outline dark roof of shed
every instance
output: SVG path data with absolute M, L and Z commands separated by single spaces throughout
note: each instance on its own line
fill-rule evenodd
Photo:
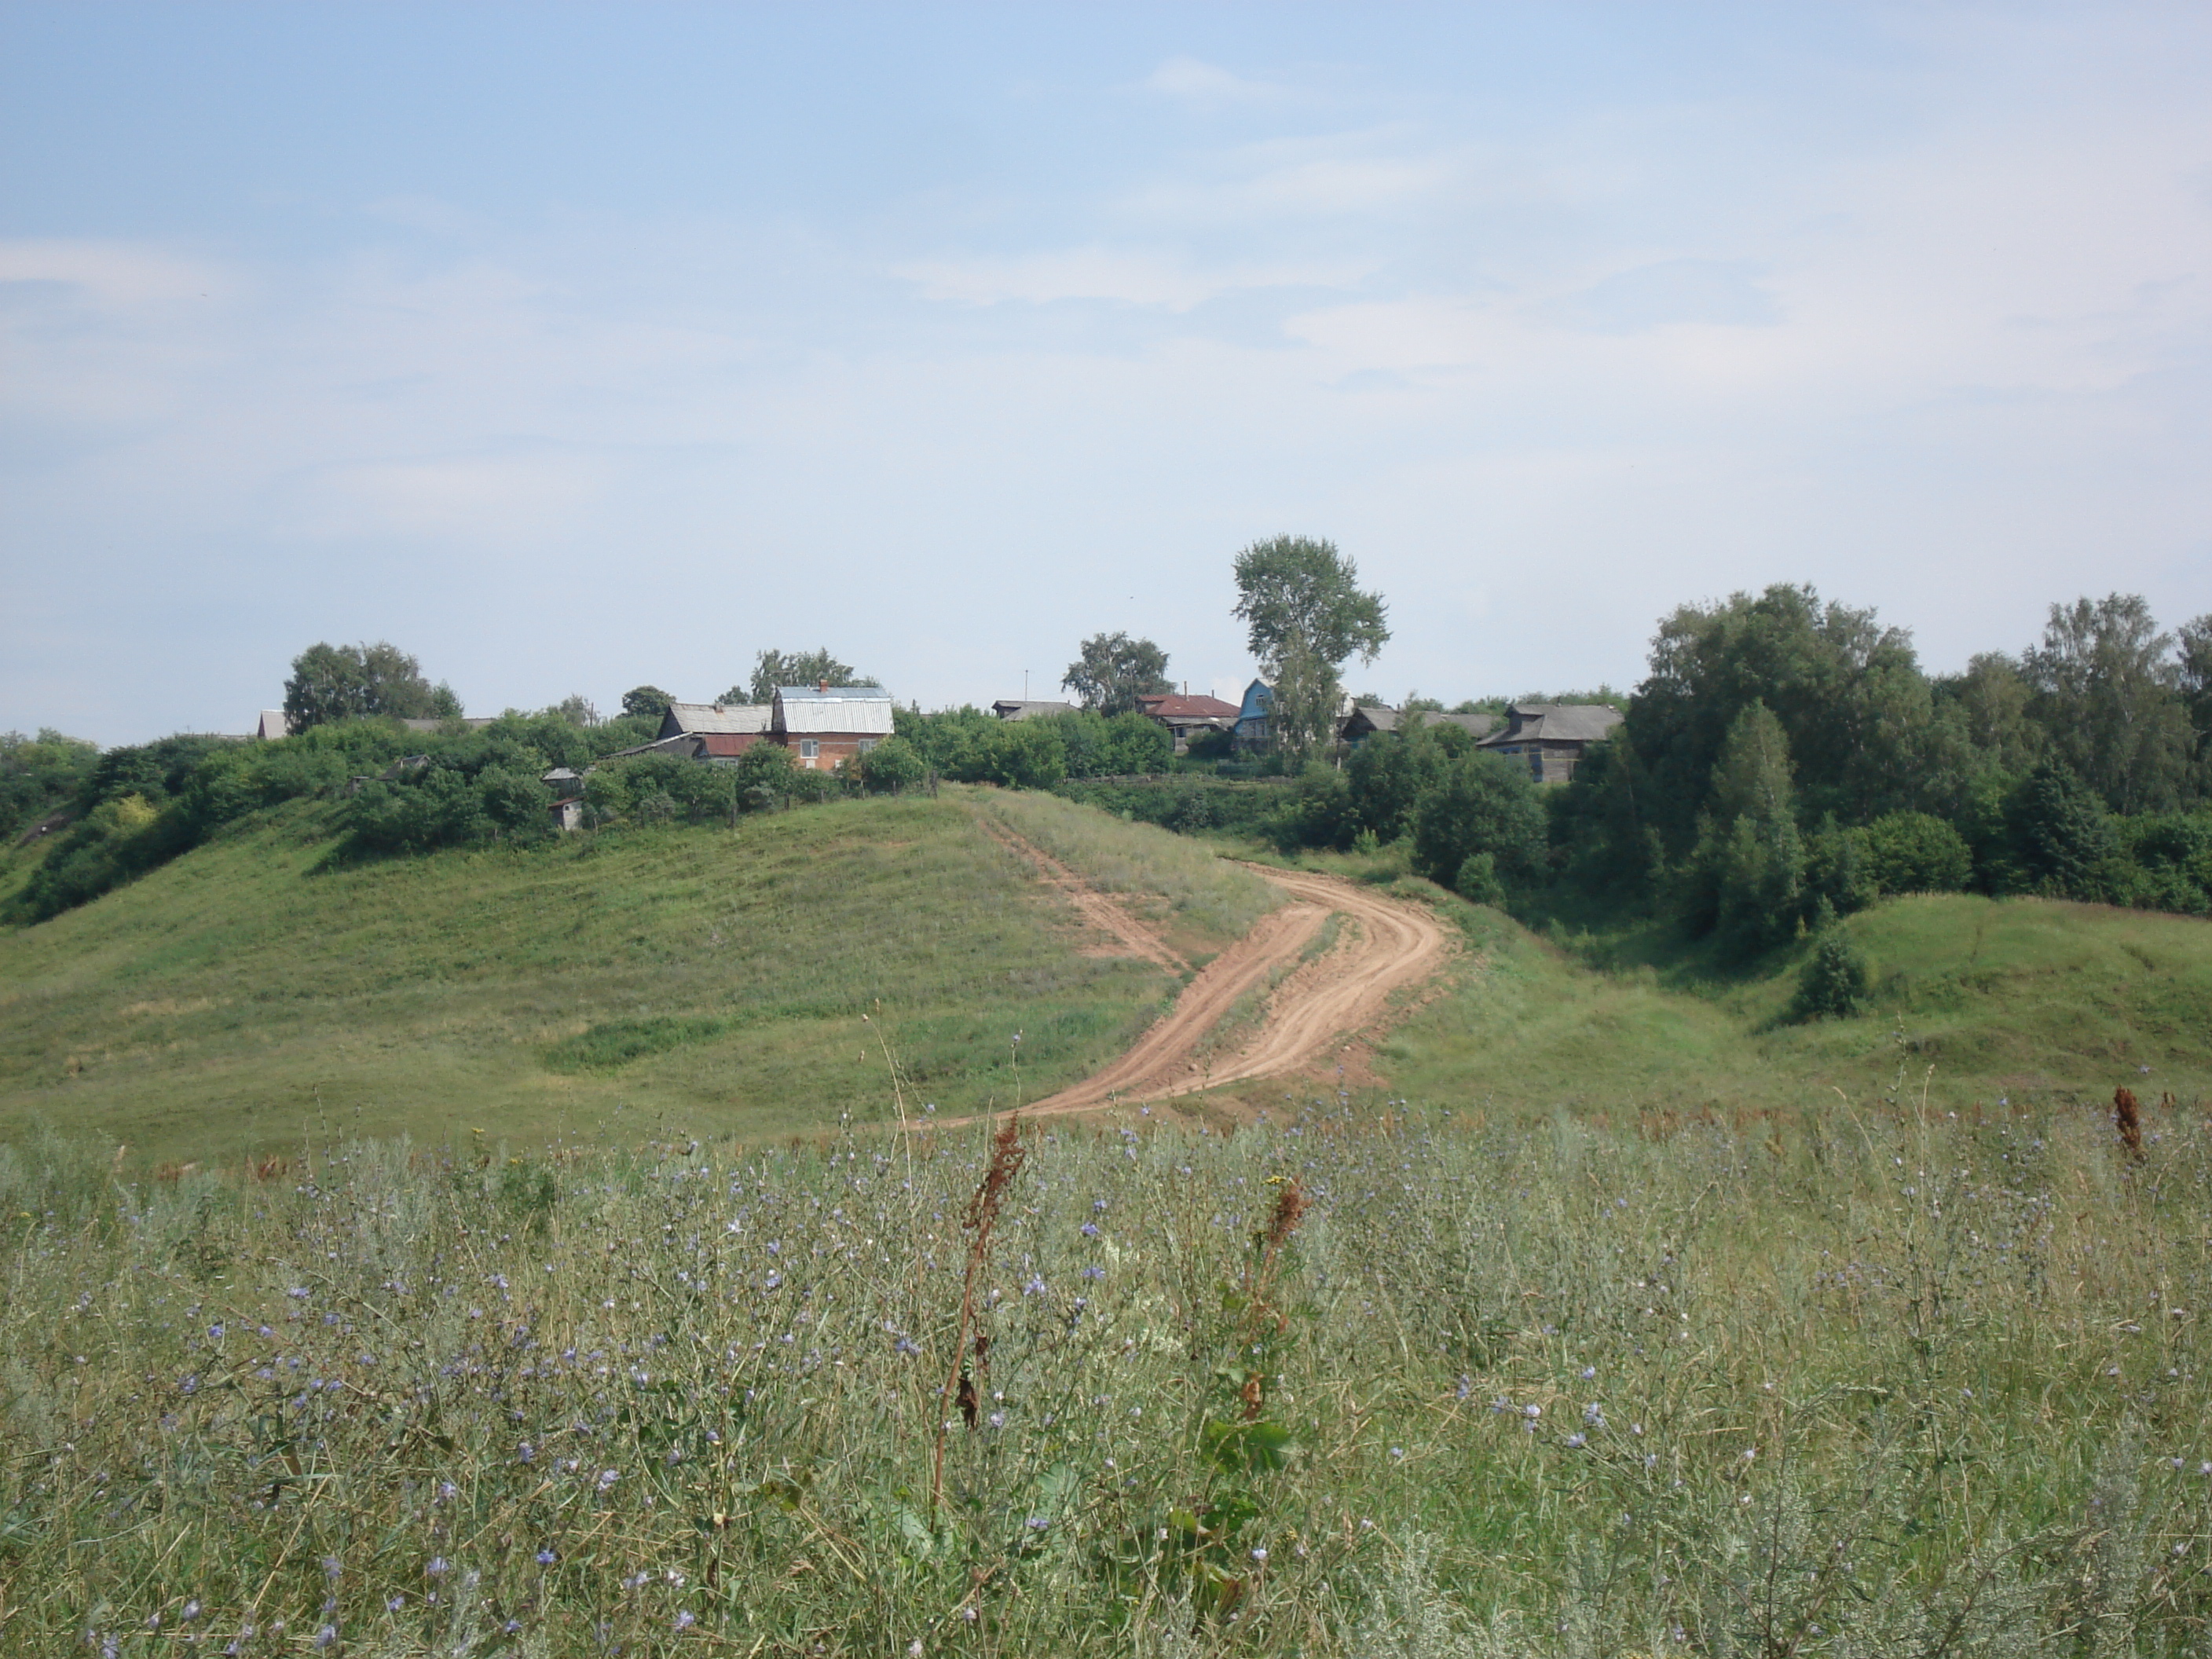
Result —
M 1510 742 L 1590 742 L 1604 740 L 1624 717 L 1619 711 L 1605 705 L 1515 705 L 1510 711 L 1507 727 L 1484 740 L 1486 747 Z

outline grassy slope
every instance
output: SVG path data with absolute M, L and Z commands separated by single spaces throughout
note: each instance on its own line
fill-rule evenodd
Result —
M 0 937 L 0 1137 L 36 1115 L 93 1128 L 160 1158 L 225 1157 L 328 1129 L 441 1139 L 477 1127 L 521 1141 L 596 1132 L 774 1134 L 890 1109 L 884 1060 L 860 1017 L 876 1004 L 922 1099 L 966 1111 L 1016 1097 L 1007 1039 L 1022 1030 L 1020 1095 L 1031 1098 L 1096 1066 L 1133 1036 L 1173 984 L 1141 963 L 1081 955 L 1061 908 L 975 820 L 992 813 L 1158 921 L 1194 960 L 1216 951 L 1269 906 L 1271 890 L 1216 859 L 1209 846 L 1045 796 L 949 790 L 943 800 L 845 803 L 714 830 L 646 831 L 526 853 L 461 853 L 317 874 L 329 828 L 318 809 L 295 808 L 67 917 Z M 1778 1028 L 1802 950 L 1744 979 L 1711 975 L 1694 955 L 1609 945 L 1607 973 L 1506 921 L 1409 881 L 1460 921 L 1470 944 L 1439 994 L 1394 1030 L 1374 1058 L 1389 1091 L 1434 1106 L 1649 1112 L 1790 1110 L 1905 1090 L 1951 1107 L 2000 1096 L 2106 1098 L 2116 1082 L 2192 1099 L 2212 1091 L 2212 924 L 2179 917 L 1959 896 L 1899 900 L 1849 921 L 1881 979 L 1878 1012 L 1856 1021 Z M 1370 878 L 1393 875 L 1389 859 L 1300 860 Z
M 659 1126 L 702 1134 L 778 1133 L 892 1109 L 884 1059 L 860 1015 L 876 1008 L 922 1099 L 959 1111 L 1045 1091 L 1096 1066 L 1142 1029 L 1174 983 L 1146 964 L 1081 954 L 1065 912 L 977 823 L 970 800 L 945 799 L 834 804 L 719 830 L 642 830 L 532 851 L 456 853 L 319 873 L 330 827 L 320 808 L 295 807 L 52 923 L 0 935 L 0 1136 L 39 1116 L 94 1130 L 156 1157 L 222 1158 L 328 1130 L 442 1139 L 473 1129 L 526 1140 L 607 1128 L 625 1139 Z M 1220 948 L 1224 926 L 1267 898 L 1260 883 L 1212 860 L 1187 870 L 1188 842 L 1109 819 L 1091 846 L 1060 848 L 1079 867 L 1109 851 L 1139 890 L 1148 847 L 1164 866 L 1148 897 L 1190 941 Z M 1008 1047 L 1023 1032 L 1018 1084 Z
M 1465 915 L 1474 949 L 1455 973 L 1453 990 L 1409 1019 L 1386 1042 L 1379 1063 L 1401 1093 L 1436 1104 L 1568 1105 L 1649 1111 L 1764 1111 L 1869 1100 L 1899 1091 L 1950 1107 L 1999 1097 L 2104 1100 L 2122 1082 L 2152 1098 L 2168 1089 L 2185 1100 L 2212 1093 L 2212 927 L 2198 920 L 2080 905 L 1949 895 L 1902 898 L 1850 919 L 1846 926 L 1872 960 L 1878 982 L 1875 1011 L 1859 1019 L 1780 1025 L 1804 951 L 1790 952 L 1747 980 L 1711 982 L 1644 965 L 1598 974 L 1493 914 L 1450 906 Z

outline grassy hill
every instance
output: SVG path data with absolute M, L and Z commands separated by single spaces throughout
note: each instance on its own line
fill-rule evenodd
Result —
M 1781 1024 L 1809 945 L 1778 952 L 1748 970 L 1723 970 L 1705 951 L 1652 931 L 1553 940 L 1400 875 L 1391 860 L 1309 855 L 1297 861 L 1425 892 L 1462 924 L 1468 947 L 1442 989 L 1387 1035 L 1370 1062 L 1395 1095 L 1432 1107 L 1523 1113 L 1556 1109 L 1646 1116 L 1790 1113 L 1905 1097 L 1950 1109 L 1999 1101 L 2106 1101 L 2123 1082 L 2152 1102 L 2168 1091 L 2185 1102 L 2212 1096 L 2212 923 L 2195 918 L 2075 903 L 1954 894 L 1901 897 L 1849 918 L 1844 925 L 1870 960 L 1875 982 L 1873 1010 L 1857 1019 Z
M 949 790 L 942 799 L 859 800 L 744 820 L 736 830 L 635 830 L 532 850 L 462 852 L 330 869 L 327 810 L 301 803 L 195 852 L 76 912 L 0 935 L 0 1137 L 43 1116 L 167 1158 L 226 1158 L 315 1134 L 507 1137 L 528 1142 L 605 1131 L 627 1141 L 655 1131 L 758 1136 L 893 1111 L 882 1037 L 887 1035 L 921 1105 L 965 1112 L 1043 1094 L 1093 1068 L 1127 1043 L 1176 988 L 1173 976 L 1142 963 L 1087 953 L 1066 910 L 982 824 L 976 797 Z M 989 808 L 1158 918 L 1191 951 L 1216 951 L 1273 901 L 1267 886 L 1187 842 L 1054 802 L 1009 799 Z
M 892 1113 L 885 1036 L 912 1085 L 908 1104 L 959 1114 L 1038 1097 L 1095 1069 L 1133 1040 L 1177 988 L 1171 974 L 1099 948 L 991 825 L 1009 826 L 1154 922 L 1187 958 L 1200 964 L 1274 902 L 1273 889 L 1215 855 L 1215 847 L 1042 794 L 948 789 L 942 799 L 853 801 L 744 820 L 738 828 L 624 830 L 525 851 L 470 851 L 333 869 L 328 809 L 297 803 L 51 923 L 0 933 L 0 1139 L 42 1118 L 160 1159 L 219 1161 L 339 1134 L 543 1142 L 601 1135 L 630 1146 L 658 1133 L 757 1139 Z M 2212 1092 L 2212 923 L 2136 911 L 1954 895 L 1893 901 L 1847 922 L 1876 968 L 1878 1009 L 1863 1019 L 1779 1025 L 1802 948 L 1737 974 L 1652 934 L 1551 940 L 1405 877 L 1387 858 L 1303 860 L 1358 877 L 1397 881 L 1458 921 L 1468 949 L 1350 1081 L 1439 1109 L 1654 1117 L 1791 1114 L 1919 1097 L 1948 1109 L 2009 1101 L 2106 1101 L 2117 1083 L 2190 1101 Z M 1279 1103 L 1292 1085 L 1225 1090 L 1249 1107 Z

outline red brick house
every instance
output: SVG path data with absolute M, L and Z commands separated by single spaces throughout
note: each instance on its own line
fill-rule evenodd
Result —
M 769 738 L 789 749 L 798 766 L 806 769 L 832 770 L 848 758 L 868 752 L 893 732 L 892 699 L 881 685 L 834 687 L 820 682 L 813 686 L 778 687 L 771 714 Z

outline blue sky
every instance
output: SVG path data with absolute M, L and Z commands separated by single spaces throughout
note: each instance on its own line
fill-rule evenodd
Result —
M 244 731 L 308 642 L 391 638 L 482 713 L 653 684 L 701 698 L 745 678 L 758 648 L 828 646 L 924 706 L 1052 690 L 1084 635 L 1118 627 L 1158 639 L 1177 678 L 1228 692 L 1249 675 L 1228 570 L 1237 547 L 1281 531 L 1334 538 L 1390 600 L 1395 638 L 1355 687 L 1456 697 L 1635 680 L 1655 619 L 1677 602 L 1799 580 L 1911 628 L 1931 668 L 2032 640 L 2051 599 L 2141 591 L 2169 624 L 2212 608 L 2212 12 L 2200 6 L 814 7 L 0 5 L 0 728 L 52 725 L 113 744 L 179 728 Z

